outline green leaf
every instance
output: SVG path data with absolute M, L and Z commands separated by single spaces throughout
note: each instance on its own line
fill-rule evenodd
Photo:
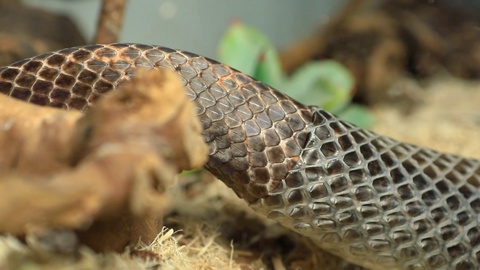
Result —
M 375 119 L 374 117 L 365 106 L 358 105 L 354 104 L 350 104 L 350 105 L 340 112 L 338 113 L 338 117 L 346 121 L 354 124 L 362 128 L 366 128 L 371 126 L 375 123 Z
M 273 87 L 277 87 L 281 85 L 283 81 L 283 75 L 279 58 L 275 48 L 265 36 L 255 29 L 249 26 L 239 23 L 234 23 L 227 31 L 220 41 L 219 50 L 219 57 L 220 61 L 241 71 L 253 77 L 258 80 L 268 84 Z
M 338 115 L 343 119 L 363 127 L 371 125 L 374 121 L 373 116 L 363 106 L 350 105 L 351 97 L 351 91 L 354 85 L 354 79 L 344 66 L 334 61 L 325 61 L 308 63 L 297 70 L 290 78 L 286 78 L 282 70 L 278 54 L 275 48 L 265 36 L 253 28 L 240 23 L 235 23 L 229 28 L 220 42 L 219 49 L 219 60 L 285 93 L 295 99 L 305 104 L 318 106 Z
M 284 80 L 283 72 L 281 68 L 281 64 L 279 59 L 276 50 L 272 48 L 268 48 L 264 51 L 263 51 L 259 58 L 255 72 L 252 76 L 258 80 L 263 82 L 277 89 L 281 89 L 285 79 Z
M 353 87 L 353 79 L 349 72 L 340 64 L 334 61 L 323 61 L 321 62 L 314 62 L 306 64 L 298 69 L 292 76 L 286 86 L 285 93 L 301 102 L 306 104 L 319 106 L 329 111 L 335 112 L 346 106 L 350 102 L 351 98 L 350 92 Z

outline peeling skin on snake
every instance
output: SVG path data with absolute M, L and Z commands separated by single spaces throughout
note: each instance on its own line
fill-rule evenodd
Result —
M 268 86 L 228 66 L 192 53 L 163 47 L 138 44 L 107 44 L 70 48 L 29 58 L 0 69 L 0 92 L 15 98 L 40 105 L 79 110 L 84 110 L 91 106 L 99 96 L 116 89 L 119 84 L 133 75 L 138 68 L 157 69 L 166 68 L 177 72 L 185 86 L 187 96 L 195 102 L 203 128 L 202 136 L 211 151 L 206 168 L 231 188 L 256 211 L 311 239 L 322 249 L 356 264 L 375 269 L 480 269 L 480 161 L 439 152 L 400 142 L 354 126 L 319 108 L 308 107 Z

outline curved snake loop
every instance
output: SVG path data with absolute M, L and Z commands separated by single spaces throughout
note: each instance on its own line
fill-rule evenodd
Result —
M 0 92 L 31 103 L 68 109 L 85 110 L 102 94 L 114 90 L 120 82 L 133 75 L 137 68 L 167 68 L 175 71 L 182 79 L 189 97 L 195 101 L 203 128 L 203 137 L 210 147 L 210 159 L 205 167 L 250 204 L 253 209 L 310 238 L 322 248 L 349 261 L 369 268 L 382 269 L 480 269 L 480 161 L 437 152 L 397 141 L 354 126 L 321 109 L 312 109 L 230 67 L 198 55 L 162 47 L 137 44 L 109 44 L 70 48 L 30 58 L 0 69 Z

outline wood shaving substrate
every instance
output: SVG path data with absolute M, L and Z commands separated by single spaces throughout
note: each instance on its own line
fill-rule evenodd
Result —
M 33 241 L 22 244 L 14 237 L 4 236 L 0 238 L 0 268 L 7 266 L 11 269 L 15 268 L 32 269 L 265 269 L 272 268 L 277 270 L 290 268 L 281 263 L 281 259 L 273 257 L 269 260 L 264 257 L 250 260 L 239 260 L 238 257 L 248 257 L 248 251 L 234 250 L 230 244 L 220 240 L 222 221 L 236 219 L 235 215 L 242 215 L 256 219 L 265 224 L 266 231 L 276 229 L 281 231 L 272 234 L 288 234 L 272 222 L 258 217 L 251 210 L 219 181 L 208 184 L 203 183 L 202 194 L 185 203 L 185 194 L 179 195 L 180 189 L 172 187 L 172 197 L 178 207 L 176 219 L 182 220 L 183 228 L 176 230 L 166 227 L 152 244 L 139 246 L 149 249 L 158 255 L 156 260 L 148 260 L 132 257 L 128 251 L 122 254 L 109 253 L 105 254 L 98 254 L 85 247 L 81 247 L 79 251 L 80 256 L 59 255 L 44 249 Z M 447 78 L 432 80 L 421 94 L 421 102 L 413 107 L 406 110 L 393 105 L 375 106 L 373 110 L 378 122 L 373 129 L 380 134 L 414 144 L 464 156 L 480 158 L 480 84 Z M 320 269 L 340 269 L 342 263 L 332 263 L 332 256 L 324 254 L 311 258 L 317 262 L 302 264 L 310 266 L 315 265 Z M 265 246 L 263 252 L 266 253 L 274 247 Z

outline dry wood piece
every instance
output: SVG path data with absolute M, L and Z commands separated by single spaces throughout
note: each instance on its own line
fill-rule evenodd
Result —
M 127 0 L 103 0 L 102 2 L 101 11 L 97 27 L 96 37 L 95 38 L 94 43 L 100 44 L 111 43 L 119 42 L 120 38 L 120 34 L 123 22 L 124 16 L 125 8 L 127 4 Z
M 11 0 L 0 0 L 0 38 L 2 41 L 0 44 L 0 66 L 8 65 L 15 61 L 47 52 L 69 47 L 85 44 L 86 42 L 77 26 L 67 17 L 63 15 L 53 13 L 49 11 L 38 8 L 31 7 L 23 3 L 23 1 Z
M 404 75 L 420 78 L 433 75 L 445 70 L 455 76 L 468 79 L 480 79 L 480 35 L 478 31 L 480 17 L 459 5 L 452 5 L 451 1 L 404 0 L 372 1 L 351 0 L 339 14 L 323 27 L 322 31 L 307 39 L 299 42 L 283 53 L 281 58 L 285 71 L 290 73 L 304 63 L 311 60 L 334 59 L 342 63 L 352 72 L 357 82 L 356 93 L 359 100 L 369 103 L 375 103 L 387 100 L 398 102 L 398 96 L 393 96 L 386 91 Z M 400 92 L 408 98 L 412 94 Z
M 0 159 L 0 231 L 18 234 L 43 231 L 52 228 L 81 228 L 96 220 L 105 220 L 127 215 L 137 216 L 159 214 L 166 208 L 162 192 L 180 170 L 200 167 L 207 159 L 207 147 L 200 136 L 201 128 L 194 106 L 187 98 L 180 81 L 171 71 L 162 70 L 149 72 L 123 84 L 119 90 L 101 99 L 84 115 L 77 112 L 39 107 L 14 100 L 0 95 L 0 145 L 2 152 Z

